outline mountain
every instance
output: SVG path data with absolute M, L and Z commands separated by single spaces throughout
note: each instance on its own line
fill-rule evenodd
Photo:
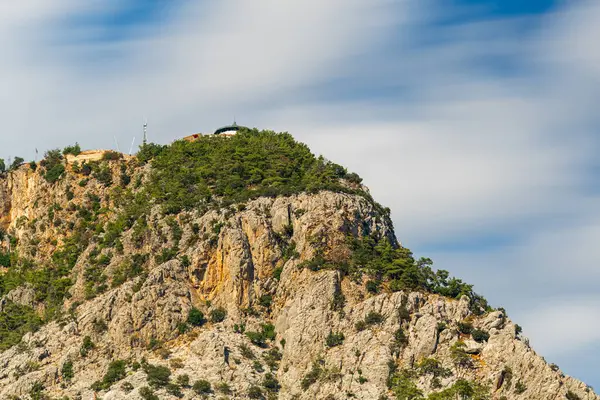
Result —
M 430 259 L 417 259 L 396 239 L 389 210 L 375 202 L 357 174 L 312 153 L 288 134 L 243 129 L 238 135 L 227 138 L 211 136 L 164 146 L 145 143 L 134 158 L 111 151 L 80 151 L 79 146 L 49 151 L 42 162 L 15 165 L 0 177 L 0 393 L 2 399 L 287 399 L 600 399 L 588 385 L 567 376 L 536 353 L 503 309 L 493 309 L 471 286 L 441 270 L 434 270 Z

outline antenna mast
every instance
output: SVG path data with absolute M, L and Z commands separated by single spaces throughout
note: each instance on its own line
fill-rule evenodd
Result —
M 132 153 L 132 152 L 135 140 L 135 138 L 134 136 L 130 147 L 129 154 L 130 156 Z
M 114 140 L 117 148 L 117 151 L 120 152 L 120 150 L 118 142 L 116 138 L 116 136 L 114 136 Z
M 143 145 L 146 145 L 147 143 L 147 128 L 148 126 L 147 119 L 144 120 L 143 131 Z

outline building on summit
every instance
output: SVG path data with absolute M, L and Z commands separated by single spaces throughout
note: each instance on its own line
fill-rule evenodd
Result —
M 232 125 L 228 125 L 217 129 L 212 135 L 222 136 L 227 137 L 233 136 L 237 134 L 239 130 L 248 128 L 239 125 L 234 121 Z M 194 141 L 205 135 L 201 133 L 196 133 L 182 138 L 187 141 Z

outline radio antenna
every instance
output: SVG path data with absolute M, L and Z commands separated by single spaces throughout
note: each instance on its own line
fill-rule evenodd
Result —
M 143 144 L 146 145 L 147 143 L 147 129 L 148 125 L 146 117 L 144 120 L 143 131 Z
M 132 153 L 135 140 L 135 138 L 134 136 L 130 147 L 129 154 L 130 156 Z

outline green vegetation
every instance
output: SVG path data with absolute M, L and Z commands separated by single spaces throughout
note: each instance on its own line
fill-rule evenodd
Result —
M 520 381 L 519 381 L 515 384 L 515 388 L 514 392 L 517 394 L 521 394 L 524 393 L 527 389 L 527 387 Z
M 192 388 L 194 392 L 200 395 L 208 394 L 212 392 L 212 388 L 211 383 L 205 380 L 198 380 L 193 384 Z
M 24 163 L 24 159 L 20 157 L 15 157 L 9 168 L 9 171 L 13 171 L 19 168 Z
M 261 324 L 261 332 L 254 332 L 252 331 L 246 332 L 246 335 L 254 345 L 261 347 L 266 347 L 266 341 L 268 340 L 272 341 L 276 337 L 274 325 L 270 324 Z
M 374 278 L 367 282 L 367 290 L 371 292 L 377 292 L 381 281 L 387 282 L 389 287 L 393 291 L 408 290 L 422 290 L 457 299 L 465 295 L 471 299 L 471 311 L 478 315 L 491 309 L 485 299 L 473 291 L 473 286 L 465 283 L 456 278 L 450 278 L 448 272 L 444 270 L 433 271 L 431 259 L 425 258 L 415 259 L 409 249 L 392 244 L 387 237 L 382 237 L 376 233 L 372 234 L 366 233 L 361 237 L 348 237 L 347 244 L 350 250 L 348 255 L 338 256 L 336 251 L 325 254 L 324 248 L 318 247 L 316 256 L 311 260 L 303 262 L 301 266 L 316 271 L 323 269 L 334 269 L 349 275 L 359 275 L 366 274 Z M 315 237 L 313 241 L 315 245 L 322 244 L 327 238 Z
M 478 329 L 473 329 L 471 333 L 472 336 L 475 341 L 481 343 L 488 340 L 490 336 L 488 332 Z
M 342 344 L 345 338 L 342 332 L 334 333 L 331 330 L 329 334 L 327 337 L 325 342 L 327 347 L 334 347 L 338 346 Z
M 63 157 L 59 149 L 53 149 L 55 150 L 50 150 L 45 153 L 44 159 L 40 161 L 40 165 L 43 169 L 43 176 L 48 183 L 52 184 L 58 181 L 62 177 L 65 172 L 65 167 L 63 163 Z
M 174 214 L 184 210 L 190 210 L 216 201 L 223 206 L 262 196 L 287 195 L 306 191 L 315 192 L 325 189 L 329 190 L 367 194 L 340 183 L 340 179 L 357 180 L 355 175 L 349 174 L 343 167 L 314 156 L 306 145 L 296 142 L 290 134 L 269 131 L 245 130 L 233 137 L 205 136 L 196 141 L 190 142 L 180 140 L 169 146 L 162 147 L 154 145 L 143 146 L 138 155 L 139 162 L 147 162 L 152 157 L 153 171 L 149 186 L 150 195 L 161 205 L 166 213 Z
M 158 396 L 154 394 L 154 391 L 148 387 L 141 387 L 139 391 L 140 396 L 145 400 L 160 400 Z
M 144 363 L 142 367 L 147 376 L 147 381 L 150 386 L 155 388 L 164 387 L 170 382 L 171 371 L 168 367 L 160 366 L 155 366 L 151 364 Z
M 227 313 L 225 309 L 221 307 L 215 309 L 210 312 L 210 319 L 212 323 L 219 323 L 224 321 L 227 315 Z
M 459 379 L 453 386 L 443 391 L 429 395 L 427 399 L 430 400 L 453 400 L 457 399 L 472 400 L 490 400 L 490 392 L 488 388 L 477 383 L 463 379 Z
M 569 389 L 566 394 L 566 399 L 569 400 L 581 400 L 581 398 L 577 395 L 571 391 Z
M 4 305 L 2 312 L 0 312 L 0 350 L 3 351 L 19 343 L 24 333 L 36 331 L 42 325 L 42 321 L 35 312 L 34 310 L 29 307 L 17 304 L 7 301 Z
M 86 357 L 87 355 L 95 346 L 90 337 L 91 336 L 85 336 L 83 340 L 82 345 L 80 349 L 80 354 L 82 357 Z
M 66 146 L 63 150 L 61 154 L 66 155 L 70 154 L 74 156 L 78 156 L 81 152 L 81 148 L 79 144 L 77 143 L 73 144 L 75 145 Z
M 189 312 L 187 320 L 188 323 L 193 326 L 202 326 L 206 321 L 204 315 L 201 311 L 194 307 Z
M 126 374 L 126 369 L 127 363 L 122 360 L 115 360 L 110 363 L 107 371 L 102 380 L 96 382 L 92 385 L 92 389 L 96 391 L 105 390 L 111 387 L 115 383 L 125 378 Z
M 64 380 L 69 381 L 74 377 L 73 365 L 73 361 L 67 360 L 63 365 L 61 369 L 61 375 Z

